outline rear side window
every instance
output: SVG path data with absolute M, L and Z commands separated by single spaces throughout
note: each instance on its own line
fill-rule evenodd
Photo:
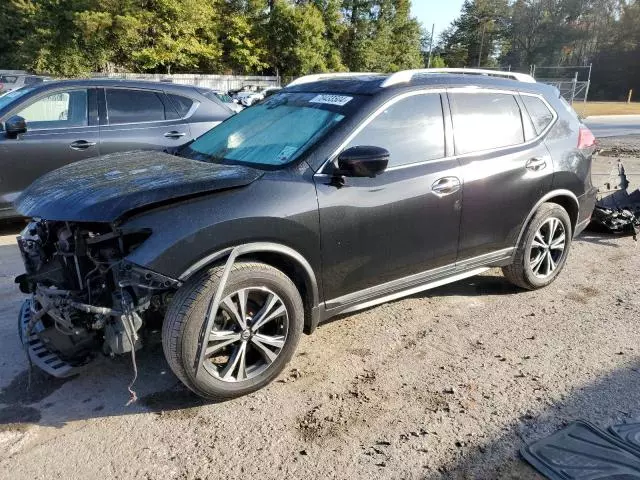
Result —
M 534 126 L 537 135 L 541 134 L 553 120 L 554 116 L 545 103 L 540 98 L 527 95 L 522 95 L 521 98 L 530 117 Z
M 166 120 L 165 106 L 158 92 L 141 90 L 115 89 L 106 89 L 106 96 L 108 115 L 110 125 L 132 123 L 159 121 Z
M 398 166 L 442 158 L 445 156 L 444 121 L 440 94 L 421 94 L 408 97 L 394 103 L 379 114 L 350 142 L 347 148 L 355 146 L 375 146 L 385 148 L 390 152 L 389 167 Z
M 462 154 L 517 145 L 524 143 L 524 132 L 520 109 L 514 96 L 509 94 L 493 93 L 466 93 L 449 93 L 454 130 L 454 135 L 457 154 Z
M 174 105 L 178 113 L 180 118 L 184 118 L 188 113 L 193 105 L 194 101 L 190 98 L 179 95 L 171 94 L 167 94 L 167 95 Z

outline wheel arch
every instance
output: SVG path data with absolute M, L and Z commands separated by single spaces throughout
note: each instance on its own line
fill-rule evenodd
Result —
M 319 290 L 316 275 L 311 265 L 300 253 L 288 246 L 276 243 L 266 242 L 256 242 L 223 249 L 206 256 L 187 269 L 178 279 L 183 282 L 201 270 L 210 266 L 227 261 L 232 252 L 236 249 L 236 257 L 234 261 L 241 260 L 252 260 L 268 264 L 280 270 L 292 280 L 300 292 L 305 309 L 304 330 L 305 334 L 311 334 L 318 325 L 320 316 L 319 305 Z
M 542 204 L 547 203 L 555 203 L 563 207 L 567 212 L 571 220 L 572 233 L 575 232 L 579 211 L 579 201 L 575 194 L 569 190 L 560 189 L 549 192 L 539 200 L 531 210 L 520 228 L 517 240 L 515 244 L 517 248 L 531 220 Z

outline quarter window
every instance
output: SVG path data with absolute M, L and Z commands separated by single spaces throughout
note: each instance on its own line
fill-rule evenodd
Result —
M 377 146 L 387 149 L 390 153 L 389 167 L 397 166 L 443 158 L 445 153 L 444 121 L 440 94 L 421 94 L 407 97 L 392 104 L 374 118 L 349 144 L 346 148 L 357 146 Z
M 193 104 L 193 99 L 179 95 L 171 94 L 167 94 L 167 95 L 173 103 L 178 113 L 180 118 L 186 117 Z
M 540 98 L 527 95 L 522 95 L 522 100 L 529 115 L 532 121 L 537 134 L 540 135 L 553 120 L 553 114 L 546 105 Z
M 27 121 L 30 130 L 35 130 L 51 128 L 62 128 L 84 126 L 88 125 L 88 108 L 87 90 L 83 89 L 56 93 L 40 99 L 25 108 L 17 113 Z
M 106 96 L 107 106 L 109 121 L 109 125 L 119 124 L 161 121 L 166 119 L 165 106 L 160 96 L 157 92 L 141 90 L 113 89 L 106 89 Z
M 520 109 L 514 96 L 509 94 L 489 93 L 458 93 L 449 94 L 453 121 L 456 152 L 462 154 L 517 145 L 524 143 L 524 132 Z

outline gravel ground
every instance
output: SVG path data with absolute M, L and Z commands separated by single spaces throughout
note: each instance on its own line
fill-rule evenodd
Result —
M 635 155 L 640 155 L 640 135 L 631 135 L 633 136 L 615 137 L 610 137 L 598 138 L 598 143 L 599 149 L 603 151 L 603 155 L 618 155 L 622 154 Z
M 184 389 L 169 370 L 157 339 L 138 355 L 140 374 L 136 387 L 140 401 L 126 407 L 131 368 L 128 358 L 101 360 L 72 380 L 55 380 L 33 370 L 29 383 L 28 365 L 17 340 L 16 319 L 21 298 L 12 281 L 22 268 L 13 238 L 19 228 L 9 226 L 0 233 L 0 293 L 0 478 L 23 479 L 57 478 L 178 479 L 233 478 L 542 478 L 517 455 L 523 443 L 548 435 L 571 420 L 582 418 L 601 426 L 640 420 L 640 330 L 636 327 L 640 314 L 640 256 L 632 239 L 586 234 L 574 243 L 565 271 L 551 287 L 533 293 L 516 290 L 496 271 L 333 321 L 320 327 L 314 335 L 302 339 L 296 356 L 277 382 L 250 396 L 220 404 L 204 404 Z

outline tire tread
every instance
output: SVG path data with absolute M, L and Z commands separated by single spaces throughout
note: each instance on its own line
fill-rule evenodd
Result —
M 563 207 L 555 203 L 548 202 L 542 204 L 538 209 L 529 222 L 520 240 L 519 244 L 516 248 L 516 252 L 512 263 L 502 268 L 503 274 L 508 281 L 521 288 L 528 290 L 534 290 L 542 287 L 528 282 L 525 270 L 525 264 L 526 246 L 531 233 L 532 226 L 537 225 L 539 221 L 549 216 L 555 210 L 560 209 L 563 215 L 568 219 L 568 214 Z M 570 222 L 568 222 L 569 226 L 569 230 L 566 243 L 566 249 L 568 250 L 570 246 L 572 233 L 571 231 Z M 563 265 L 551 281 L 555 279 L 562 269 Z
M 237 397 L 237 394 L 212 393 L 202 391 L 196 384 L 194 380 L 184 367 L 183 362 L 183 349 L 182 342 L 185 325 L 188 318 L 188 313 L 195 303 L 205 299 L 212 288 L 216 288 L 221 280 L 226 265 L 222 264 L 205 270 L 197 274 L 178 290 L 172 300 L 166 313 L 162 331 L 162 342 L 164 354 L 171 369 L 181 382 L 198 395 L 216 401 L 222 401 Z M 236 261 L 229 274 L 229 280 L 236 273 L 244 271 L 251 271 L 262 270 L 279 277 L 282 282 L 295 286 L 289 277 L 279 270 L 265 263 L 244 261 Z M 303 301 L 298 298 L 301 306 Z

